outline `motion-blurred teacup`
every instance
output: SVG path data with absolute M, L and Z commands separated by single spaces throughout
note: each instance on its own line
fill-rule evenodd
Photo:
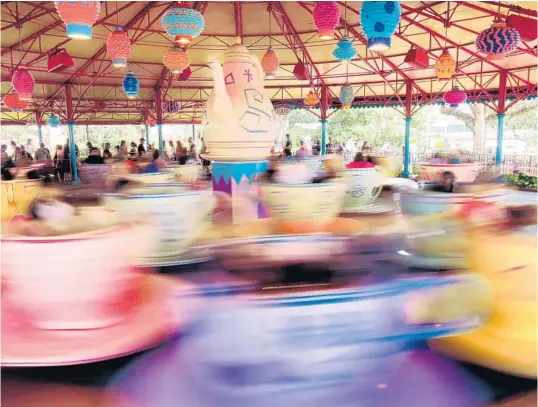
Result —
M 357 210 L 374 203 L 383 189 L 383 173 L 381 167 L 371 167 L 369 168 L 357 168 L 345 170 L 345 176 L 347 183 L 347 189 L 344 204 L 344 210 Z

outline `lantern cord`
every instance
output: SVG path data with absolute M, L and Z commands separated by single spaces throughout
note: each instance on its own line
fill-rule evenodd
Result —
M 347 2 L 344 2 L 344 27 L 345 37 L 347 40 L 348 36 L 347 21 Z
M 271 12 L 271 6 L 270 3 L 268 8 L 269 20 L 269 47 L 271 47 L 272 43 L 272 29 Z
M 116 0 L 116 16 L 117 24 L 116 24 L 119 28 L 119 18 L 118 7 L 118 3 Z

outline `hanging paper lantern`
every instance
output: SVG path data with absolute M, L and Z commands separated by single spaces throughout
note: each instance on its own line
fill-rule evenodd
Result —
M 273 50 L 271 46 L 269 46 L 261 61 L 261 65 L 266 77 L 276 77 L 276 72 L 279 67 L 279 60 L 277 54 Z
M 69 38 L 78 39 L 92 39 L 92 27 L 95 23 L 100 13 L 100 1 L 55 1 L 56 10 L 66 25 L 66 33 Z
M 399 24 L 401 13 L 401 7 L 399 1 L 363 1 L 360 13 L 360 20 L 363 30 L 366 35 L 368 42 L 367 41 L 369 50 L 377 51 L 389 49 L 391 45 L 391 38 Z
M 12 84 L 19 97 L 20 100 L 30 100 L 32 96 L 33 91 L 35 87 L 35 81 L 32 75 L 25 66 L 21 66 L 12 74 Z
M 174 74 L 181 73 L 185 69 L 189 67 L 191 60 L 186 50 L 183 50 L 177 47 L 176 47 L 169 50 L 163 57 L 163 64 Z
M 465 102 L 467 98 L 466 93 L 458 88 L 459 87 L 453 87 L 453 89 L 445 93 L 444 97 L 444 101 L 452 107 L 456 107 L 460 104 Z
M 176 113 L 181 112 L 182 108 L 181 104 L 176 101 L 166 101 L 162 103 L 162 110 L 167 113 Z
M 289 112 L 290 114 L 290 109 L 288 106 L 284 105 L 280 105 L 280 106 L 275 107 L 275 114 L 278 116 L 288 116 Z
M 456 61 L 452 57 L 450 53 L 445 49 L 442 53 L 437 60 L 435 64 L 435 71 L 437 76 L 439 80 L 450 80 L 456 72 Z
M 53 113 L 51 113 L 51 114 L 47 120 L 47 125 L 51 127 L 56 128 L 60 126 L 61 124 L 61 122 L 59 118 Z
M 344 38 L 338 42 L 336 48 L 333 52 L 333 56 L 343 63 L 348 63 L 357 55 L 357 51 L 354 47 L 352 42 L 348 39 Z
M 321 1 L 317 2 L 312 14 L 314 23 L 319 34 L 319 38 L 323 40 L 326 39 L 332 39 L 334 36 L 334 32 L 340 20 L 340 11 L 337 3 L 333 1 Z
M 495 23 L 489 28 L 481 32 L 476 39 L 476 46 L 479 51 L 487 55 L 487 59 L 494 60 L 503 59 L 505 55 L 511 52 L 517 48 L 520 40 L 520 36 L 517 30 L 513 28 L 508 28 L 505 23 L 501 22 Z
M 305 105 L 309 107 L 315 107 L 319 102 L 319 100 L 315 92 L 314 91 L 310 91 L 308 95 L 306 97 L 304 101 Z
M 135 75 L 131 72 L 128 72 L 124 78 L 123 81 L 123 88 L 128 98 L 133 98 L 137 97 L 139 89 L 140 86 L 139 81 Z
M 154 118 L 150 117 L 146 120 L 146 124 L 150 126 L 151 127 L 155 126 L 156 124 L 156 120 Z
M 342 105 L 342 108 L 347 109 L 345 108 L 350 108 L 352 103 L 354 99 L 354 90 L 352 86 L 346 83 L 346 84 L 342 85 L 340 92 L 339 99 Z
M 15 93 L 8 93 L 10 94 L 6 94 L 3 98 L 3 102 L 4 106 L 10 109 L 14 112 L 21 112 L 28 106 L 29 102 L 28 100 L 20 100 L 18 95 Z
M 108 36 L 106 45 L 107 47 L 107 52 L 112 60 L 112 65 L 115 67 L 126 67 L 128 58 L 131 56 L 131 42 L 126 32 L 119 27 L 115 27 L 115 30 Z
M 175 36 L 175 41 L 181 44 L 189 44 L 192 40 L 192 38 L 199 36 L 203 31 L 205 24 L 202 14 L 198 10 L 191 9 L 189 5 L 185 3 L 181 3 L 178 7 L 173 8 L 164 13 L 162 20 L 162 25 L 165 31 L 170 35 Z

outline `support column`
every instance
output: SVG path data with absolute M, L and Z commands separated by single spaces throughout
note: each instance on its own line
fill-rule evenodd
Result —
M 42 118 L 41 113 L 36 111 L 35 116 L 36 114 L 36 119 L 38 135 L 39 143 L 40 145 L 43 141 L 42 128 Z
M 497 125 L 498 129 L 497 136 L 496 159 L 495 159 L 497 167 L 501 167 L 503 161 L 502 148 L 504 129 L 504 121 L 505 115 L 504 113 L 500 113 L 498 114 L 497 115 Z
M 405 129 L 404 152 L 404 168 L 402 174 L 401 172 L 401 177 L 406 178 L 410 178 L 412 174 L 411 175 L 410 160 L 410 139 L 411 127 L 412 117 L 405 117 Z
M 327 139 L 326 135 L 327 121 L 326 119 L 323 119 L 319 122 L 321 122 L 321 156 L 325 156 L 326 154 L 326 149 Z
M 86 142 L 89 142 L 89 126 L 87 123 L 85 127 L 86 135 Z
M 75 137 L 75 122 L 68 122 L 67 122 L 69 133 L 70 155 L 71 166 L 72 178 L 72 184 L 79 184 L 80 180 L 78 176 L 78 170 L 76 150 Z
M 149 126 L 146 122 L 145 127 L 146 143 L 146 149 L 148 148 L 150 144 L 150 139 Z
M 498 96 L 497 117 L 498 123 L 497 139 L 496 156 L 495 158 L 496 162 L 496 166 L 502 167 L 503 157 L 503 152 L 502 147 L 504 131 L 504 121 L 506 108 L 507 76 L 507 72 L 502 70 L 499 74 L 499 91 Z
M 159 150 L 160 152 L 160 158 L 164 160 L 164 144 L 162 130 L 163 121 L 162 108 L 162 94 L 160 88 L 155 88 L 155 105 L 157 120 Z
M 66 84 L 65 87 L 66 111 L 67 113 L 67 122 L 69 133 L 70 155 L 72 178 L 72 184 L 79 184 L 80 182 L 78 175 L 78 170 L 76 150 L 75 137 L 75 132 L 74 113 L 72 99 L 72 90 L 70 84 Z

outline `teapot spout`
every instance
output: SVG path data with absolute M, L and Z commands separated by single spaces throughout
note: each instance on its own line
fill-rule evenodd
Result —
M 214 85 L 213 93 L 208 101 L 207 111 L 208 109 L 208 120 L 211 121 L 224 122 L 229 120 L 232 113 L 232 102 L 227 92 L 224 77 L 223 69 L 219 61 L 215 58 L 211 58 L 209 64 L 212 70 Z

